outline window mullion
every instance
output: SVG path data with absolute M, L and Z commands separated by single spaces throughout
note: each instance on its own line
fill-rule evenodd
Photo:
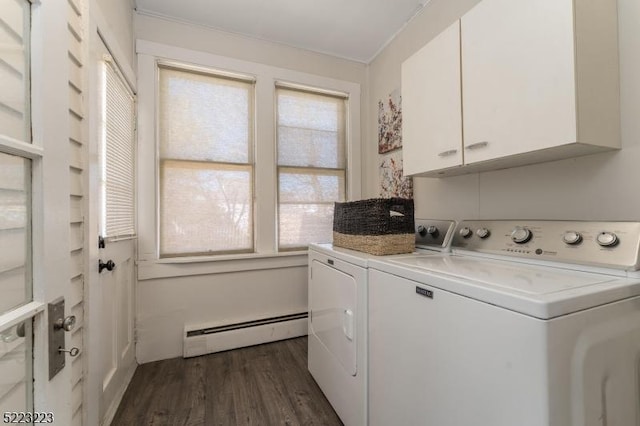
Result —
M 277 172 L 275 160 L 276 156 L 275 127 L 274 119 L 275 115 L 275 100 L 273 86 L 273 77 L 269 75 L 264 75 L 256 82 L 256 93 L 255 101 L 257 113 L 255 122 L 256 144 L 255 151 L 256 161 L 255 166 L 256 173 L 255 177 L 256 229 L 256 251 L 262 254 L 275 253 L 277 249 Z
M 34 317 L 40 312 L 44 311 L 45 305 L 44 303 L 36 301 L 32 301 L 9 312 L 0 315 L 0 332 L 14 326 L 24 321 Z
M 14 139 L 0 134 L 0 152 L 19 156 L 31 159 L 37 159 L 42 157 L 44 153 L 44 149 L 39 146 Z

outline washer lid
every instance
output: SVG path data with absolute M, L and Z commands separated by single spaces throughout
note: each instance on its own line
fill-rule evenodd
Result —
M 612 276 L 538 266 L 511 262 L 490 260 L 452 255 L 450 256 L 412 257 L 390 260 L 399 264 L 454 276 L 533 295 L 542 295 L 607 282 L 618 279 Z
M 369 266 L 429 285 L 542 319 L 548 319 L 640 294 L 640 281 L 603 274 L 585 272 L 499 260 L 446 254 L 437 256 L 417 256 L 389 259 L 384 262 L 373 262 Z

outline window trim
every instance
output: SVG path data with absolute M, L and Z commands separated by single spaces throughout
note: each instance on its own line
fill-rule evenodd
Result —
M 316 88 L 329 94 L 348 94 L 347 105 L 347 182 L 346 199 L 358 199 L 361 195 L 361 129 L 360 84 L 218 55 L 138 39 L 136 45 L 138 63 L 139 147 L 139 216 L 154 220 L 139 221 L 139 259 L 141 268 L 160 266 L 157 274 L 146 269 L 145 276 L 160 277 L 167 264 L 180 264 L 180 275 L 188 275 L 191 268 L 194 274 L 201 273 L 203 262 L 217 262 L 238 264 L 238 270 L 245 270 L 253 258 L 264 268 L 267 261 L 282 258 L 281 267 L 286 267 L 287 261 L 304 255 L 307 251 L 277 252 L 277 176 L 275 126 L 275 84 L 297 85 Z M 188 64 L 196 68 L 204 68 L 225 71 L 233 75 L 254 76 L 256 80 L 255 97 L 255 135 L 260 135 L 254 140 L 255 182 L 254 194 L 257 198 L 254 212 L 255 218 L 254 228 L 255 240 L 254 253 L 244 254 L 173 258 L 160 258 L 158 233 L 159 219 L 158 161 L 159 147 L 157 143 L 159 128 L 156 118 L 158 105 L 157 81 L 159 77 L 156 65 L 159 61 L 165 63 L 175 62 Z M 300 260 L 292 261 L 291 266 L 300 266 Z

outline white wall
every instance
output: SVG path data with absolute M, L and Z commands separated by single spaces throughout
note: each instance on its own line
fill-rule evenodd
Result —
M 109 25 L 110 32 L 117 41 L 123 55 L 132 67 L 135 62 L 134 57 L 133 17 L 133 0 L 94 0 L 101 12 L 104 19 Z
M 640 4 L 637 0 L 618 0 L 619 20 L 619 34 L 622 146 L 621 151 L 541 164 L 443 179 L 417 178 L 414 183 L 417 216 L 441 218 L 522 218 L 604 220 L 640 220 L 640 197 L 637 189 L 640 178 L 640 69 Z M 377 111 L 373 106 L 400 85 L 400 67 L 402 62 L 455 20 L 476 4 L 478 0 L 434 0 L 371 62 L 369 70 L 369 112 L 365 119 L 367 135 L 377 135 Z M 369 136 L 370 144 L 365 145 L 366 172 L 364 195 L 377 196 L 376 142 Z
M 140 266 L 140 278 L 137 289 L 137 326 L 138 332 L 137 355 L 138 362 L 143 363 L 182 355 L 182 337 L 184 326 L 237 322 L 307 311 L 307 264 L 273 268 L 278 259 L 260 261 L 260 269 L 234 272 L 211 273 L 208 265 L 221 262 L 206 262 L 199 265 L 205 269 L 197 275 L 184 276 L 180 273 L 166 278 L 147 273 L 145 263 Z M 285 46 L 196 26 L 137 14 L 134 18 L 135 37 L 139 39 L 206 53 L 357 83 L 366 88 L 366 65 Z M 169 265 L 155 265 L 149 270 L 158 270 L 163 267 L 181 271 L 181 265 Z M 182 265 L 195 271 L 198 265 Z M 366 101 L 366 94 L 360 98 L 363 105 Z
M 281 269 L 263 270 L 159 279 L 139 281 L 137 322 L 138 326 L 138 339 L 137 358 L 140 363 L 156 360 L 182 356 L 182 337 L 185 325 L 212 325 L 216 323 L 235 323 L 263 317 L 269 317 L 307 311 L 307 266 Z
M 262 64 L 359 83 L 364 86 L 364 81 L 366 65 L 330 56 L 244 36 L 215 30 L 202 26 L 190 25 L 174 21 L 156 18 L 136 13 L 134 17 L 135 38 L 200 51 Z
M 622 134 L 622 151 L 491 172 L 440 179 L 419 178 L 415 180 L 416 215 L 420 217 L 447 218 L 529 218 L 619 220 L 640 220 L 640 199 L 636 189 L 640 176 L 640 72 L 640 27 L 636 26 L 640 12 L 640 3 L 636 0 L 619 0 L 619 10 Z M 378 196 L 377 143 L 377 100 L 386 98 L 389 93 L 400 86 L 400 66 L 403 61 L 477 3 L 480 0 L 433 0 L 368 66 L 311 52 L 205 28 L 139 15 L 134 16 L 135 37 L 161 43 L 359 83 L 363 86 L 363 193 L 365 197 Z M 181 330 L 185 324 L 238 321 L 306 309 L 306 266 L 279 269 L 142 280 L 138 284 L 138 361 L 143 362 L 179 356 L 182 352 Z

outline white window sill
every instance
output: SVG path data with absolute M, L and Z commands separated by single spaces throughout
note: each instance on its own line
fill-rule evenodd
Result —
M 304 251 L 287 252 L 267 254 L 255 254 L 257 253 L 212 256 L 182 257 L 147 260 L 138 260 L 138 281 L 155 279 L 236 272 L 307 266 L 308 252 Z

